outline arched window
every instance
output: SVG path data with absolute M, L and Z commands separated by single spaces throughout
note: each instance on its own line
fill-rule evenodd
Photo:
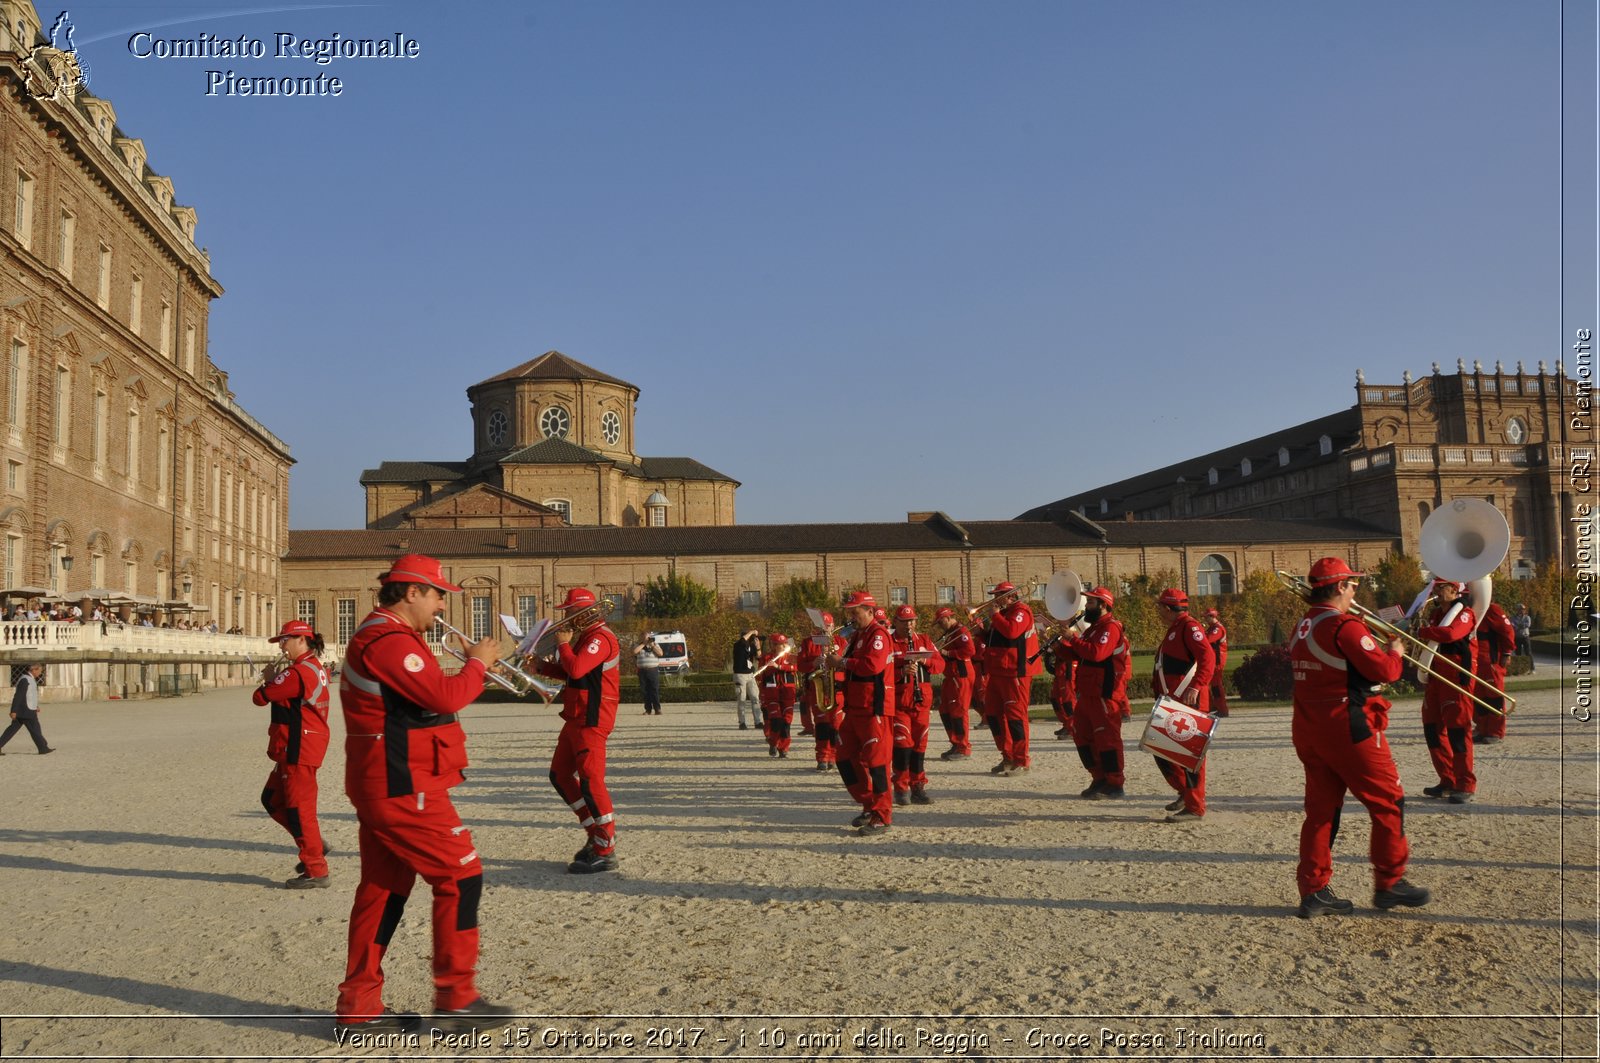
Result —
M 1240 463 L 1240 470 L 1241 476 L 1247 477 L 1251 475 L 1252 469 L 1252 461 L 1248 458 L 1243 458 Z
M 1330 436 L 1324 434 L 1319 439 L 1319 454 L 1325 456 L 1331 454 L 1333 450 L 1333 444 Z
M 1207 480 L 1209 485 L 1216 485 L 1220 476 L 1216 467 L 1209 467 L 1207 475 Z
M 1197 593 L 1201 595 L 1214 595 L 1231 594 L 1235 592 L 1235 581 L 1232 567 L 1225 557 L 1213 554 L 1207 556 L 1201 561 L 1197 571 Z
M 1417 506 L 1418 516 L 1419 522 L 1425 522 L 1430 514 L 1430 504 L 1426 501 L 1418 501 Z
M 1527 534 L 1526 526 L 1527 522 L 1526 507 L 1524 501 L 1515 498 L 1512 502 L 1511 511 L 1511 530 L 1514 535 L 1523 536 Z
M 1289 450 L 1285 447 L 1280 447 L 1278 451 L 1278 463 L 1280 467 L 1289 465 L 1290 460 L 1290 455 Z
M 556 511 L 568 525 L 571 523 L 571 504 L 570 500 L 564 499 L 546 499 L 542 504 Z

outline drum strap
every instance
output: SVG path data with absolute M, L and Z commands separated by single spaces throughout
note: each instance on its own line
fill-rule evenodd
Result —
M 1163 655 L 1158 652 L 1156 661 L 1157 673 L 1162 693 L 1181 699 L 1182 695 L 1191 682 L 1197 670 L 1198 662 L 1192 662 L 1189 668 L 1184 674 L 1183 678 L 1174 689 L 1168 689 L 1168 675 L 1162 668 L 1165 659 Z

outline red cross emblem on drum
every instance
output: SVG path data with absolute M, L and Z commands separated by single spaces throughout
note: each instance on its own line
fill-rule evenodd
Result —
M 1188 771 L 1197 771 L 1204 760 L 1217 723 L 1217 719 L 1170 697 L 1160 697 L 1154 706 L 1139 744 L 1141 748 Z

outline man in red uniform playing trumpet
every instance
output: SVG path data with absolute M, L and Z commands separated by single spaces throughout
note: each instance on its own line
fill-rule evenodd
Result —
M 268 641 L 280 645 L 289 664 L 254 692 L 251 699 L 258 706 L 272 705 L 267 756 L 276 764 L 261 794 L 261 803 L 273 820 L 288 831 L 299 849 L 298 875 L 284 883 L 290 889 L 326 888 L 331 884 L 325 849 L 317 819 L 317 770 L 322 763 L 329 741 L 329 677 L 316 654 L 323 644 L 310 625 L 300 620 L 285 622 L 279 634 Z
M 1440 782 L 1422 790 L 1427 797 L 1446 798 L 1453 804 L 1469 804 L 1476 790 L 1472 736 L 1473 703 L 1467 694 L 1472 693 L 1477 655 L 1476 616 L 1464 598 L 1465 584 L 1435 579 L 1433 587 L 1438 600 L 1425 625 L 1417 631 L 1416 638 L 1439 643 L 1430 667 L 1459 690 L 1426 675 L 1422 711 L 1425 741 Z
M 771 638 L 771 649 L 761 657 L 760 704 L 763 716 L 763 729 L 769 745 L 769 756 L 786 759 L 791 745 L 791 733 L 796 697 L 796 680 L 797 662 L 788 635 L 777 633 Z
M 1211 648 L 1200 625 L 1188 615 L 1187 593 L 1178 588 L 1166 588 L 1157 599 L 1160 616 L 1170 625 L 1157 650 L 1152 680 L 1153 695 L 1172 697 L 1202 712 L 1209 712 L 1209 687 L 1215 664 Z M 1167 806 L 1166 823 L 1199 820 L 1205 813 L 1205 765 L 1203 760 L 1196 771 L 1190 772 L 1158 756 L 1155 762 L 1166 780 L 1178 793 L 1178 798 Z
M 968 726 L 976 676 L 976 661 L 980 648 L 968 629 L 956 620 L 954 610 L 948 607 L 940 607 L 935 614 L 935 622 L 941 630 L 940 640 L 945 671 L 939 694 L 939 709 L 941 720 L 951 745 L 939 758 L 943 760 L 967 759 L 972 753 Z
M 1058 652 L 1076 658 L 1076 702 L 1072 720 L 1074 741 L 1083 767 L 1092 775 L 1090 785 L 1079 795 L 1090 800 L 1120 799 L 1125 796 L 1124 754 L 1121 730 L 1128 702 L 1126 692 L 1130 649 L 1122 624 L 1112 616 L 1114 597 L 1106 587 L 1097 587 L 1085 593 L 1084 620 L 1090 625 L 1081 636 L 1069 636 L 1061 642 Z
M 829 662 L 845 674 L 844 707 L 838 763 L 840 776 L 852 798 L 862 805 L 862 812 L 851 821 L 863 837 L 886 833 L 892 825 L 892 803 L 889 778 L 895 698 L 891 635 L 875 619 L 877 604 L 871 595 L 858 591 L 850 593 L 843 606 L 857 627 L 843 655 L 829 654 Z
M 925 765 L 933 692 L 929 676 L 943 673 L 944 661 L 929 636 L 915 631 L 917 616 L 915 608 L 909 604 L 898 607 L 894 623 L 894 646 L 897 664 L 896 677 L 897 703 L 894 721 L 893 780 L 895 804 L 930 804 L 933 800 L 926 794 L 927 780 Z M 926 654 L 925 660 L 911 659 L 916 654 Z
M 1305 816 L 1301 833 L 1296 878 L 1301 901 L 1297 914 L 1302 918 L 1350 912 L 1354 905 L 1331 891 L 1332 848 L 1347 790 L 1367 808 L 1370 821 L 1370 858 L 1374 871 L 1374 905 L 1382 909 L 1423 906 L 1430 892 L 1403 879 L 1410 854 L 1403 823 L 1404 793 L 1394 761 L 1384 739 L 1390 705 L 1377 691 L 1400 676 L 1403 658 L 1397 636 L 1381 649 L 1364 623 L 1349 614 L 1362 573 L 1353 572 L 1341 558 L 1323 558 L 1310 567 L 1309 609 L 1296 628 L 1289 647 L 1294 674 L 1292 740 L 1305 772 Z
M 620 644 L 598 609 L 596 596 L 584 587 L 573 587 L 559 606 L 567 619 L 582 617 L 577 624 L 568 624 L 554 630 L 558 645 L 555 659 L 539 664 L 540 674 L 567 680 L 562 692 L 562 728 L 551 763 L 549 778 L 554 788 L 578 819 L 588 838 L 567 868 L 570 873 L 586 874 L 613 871 L 616 867 L 614 810 L 605 780 L 607 738 L 614 728 L 620 697 Z M 586 610 L 592 610 L 592 616 L 581 617 Z
M 347 1031 L 411 1031 L 420 1024 L 418 1015 L 393 1013 L 384 1007 L 382 962 L 418 875 L 432 887 L 434 1027 L 450 1033 L 500 1027 L 508 1023 L 512 1009 L 483 1001 L 475 986 L 483 864 L 450 799 L 449 790 L 463 781 L 467 760 L 464 734 L 456 714 L 480 695 L 488 668 L 497 656 L 496 639 L 486 638 L 463 648 L 466 660 L 458 674 L 446 677 L 423 636 L 447 608 L 445 594 L 462 588 L 444 580 L 437 559 L 411 553 L 398 559 L 382 577 L 377 608 L 359 625 L 343 659 L 340 694 L 346 729 L 346 788 L 359 820 L 361 875 L 351 912 L 346 976 L 339 989 L 335 1024 Z
M 1037 654 L 1037 633 L 1034 615 L 1011 582 L 1003 581 L 995 586 L 992 600 L 998 604 L 992 613 L 986 641 L 984 715 L 1002 757 L 991 773 L 1009 777 L 1027 773 L 1030 769 L 1028 708 L 1031 700 L 1031 678 L 1044 670 Z

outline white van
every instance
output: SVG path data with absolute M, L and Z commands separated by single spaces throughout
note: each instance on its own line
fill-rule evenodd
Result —
M 646 641 L 653 639 L 662 654 L 659 666 L 660 675 L 673 676 L 687 674 L 691 669 L 691 665 L 686 636 L 680 631 L 645 632 L 644 637 Z

